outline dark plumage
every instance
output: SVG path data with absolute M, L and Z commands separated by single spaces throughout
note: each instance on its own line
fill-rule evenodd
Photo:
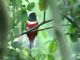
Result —
M 36 14 L 34 13 L 30 13 L 30 14 L 28 18 L 29 21 L 35 21 L 36 19 Z

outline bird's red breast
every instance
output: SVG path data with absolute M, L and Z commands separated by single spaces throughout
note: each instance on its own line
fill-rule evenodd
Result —
M 26 30 L 29 30 L 34 27 L 38 25 L 38 22 L 37 21 L 33 22 L 29 22 L 29 20 L 26 25 L 26 27 L 27 25 Z M 38 31 L 33 31 L 35 32 L 31 32 L 27 34 L 28 37 L 30 41 L 33 41 L 35 39 L 35 35 L 36 36 Z

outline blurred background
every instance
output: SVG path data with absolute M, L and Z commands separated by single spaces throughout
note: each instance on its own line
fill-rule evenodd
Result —
M 28 20 L 28 16 L 31 12 L 35 12 L 37 16 L 37 19 L 39 24 L 43 21 L 44 17 L 44 10 L 46 13 L 45 20 L 48 20 L 53 19 L 53 21 L 43 25 L 39 27 L 39 29 L 46 28 L 44 27 L 49 27 L 53 26 L 53 28 L 52 29 L 42 30 L 44 31 L 39 31 L 35 41 L 35 46 L 32 50 L 32 55 L 35 59 L 36 60 L 63 60 L 63 55 L 62 57 L 61 52 L 59 48 L 60 48 L 59 44 L 56 38 L 54 24 L 55 23 L 54 20 L 53 16 L 54 12 L 53 14 L 51 8 L 49 5 L 47 0 L 7 0 L 7 1 L 9 5 L 8 10 L 9 8 L 10 23 L 9 21 L 10 25 L 10 30 L 8 34 L 8 38 L 9 38 L 7 45 L 8 43 L 7 49 L 8 47 L 8 53 L 6 57 L 5 56 L 5 60 L 32 60 L 34 59 L 30 56 L 29 55 L 29 41 L 27 35 L 25 34 L 21 36 L 17 37 L 15 37 L 21 34 L 21 33 L 26 31 L 26 21 Z M 63 31 L 63 32 L 67 39 L 66 44 L 67 42 L 70 48 L 73 59 L 74 60 L 80 60 L 80 38 L 79 40 L 80 36 L 80 0 L 53 0 L 55 1 L 56 1 L 56 7 L 57 5 L 59 10 L 56 11 L 60 11 L 61 9 L 63 16 L 62 14 L 62 21 L 61 19 L 62 25 L 61 24 Z M 64 17 L 63 14 L 64 15 L 67 16 L 71 19 L 69 19 Z M 70 20 L 74 21 L 71 24 Z M 64 51 L 64 53 L 68 53 L 66 52 Z M 53 1 L 51 2 L 55 3 Z M 56 16 L 57 18 L 59 17 L 57 16 Z M 54 9 L 54 6 L 53 7 Z

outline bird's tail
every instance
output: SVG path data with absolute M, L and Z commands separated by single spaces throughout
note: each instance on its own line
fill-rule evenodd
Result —
M 34 41 L 30 41 L 30 51 L 34 46 Z

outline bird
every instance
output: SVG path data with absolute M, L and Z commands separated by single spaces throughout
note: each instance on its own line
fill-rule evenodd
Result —
M 36 13 L 32 12 L 34 13 L 30 13 L 28 17 L 28 19 L 26 25 L 26 30 L 29 30 L 34 27 L 38 25 L 38 23 Z M 38 28 L 36 28 L 36 31 L 31 32 L 27 33 L 27 37 L 28 37 L 30 43 L 29 48 L 30 46 L 30 49 L 34 47 L 34 41 L 37 35 L 38 31 L 37 32 Z

